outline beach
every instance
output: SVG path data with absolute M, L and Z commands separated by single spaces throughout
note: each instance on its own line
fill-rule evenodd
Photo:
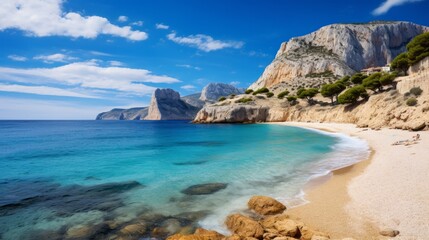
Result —
M 360 138 L 367 141 L 372 150 L 370 158 L 353 165 L 335 171 L 329 176 L 316 179 L 307 185 L 305 198 L 311 203 L 288 210 L 289 214 L 293 217 L 301 220 L 316 229 L 329 233 L 333 238 L 346 237 L 353 237 L 357 239 L 387 239 L 379 234 L 380 230 L 393 229 L 401 232 L 395 239 L 426 239 L 429 234 L 429 174 L 429 131 L 414 132 L 392 129 L 378 129 L 358 128 L 352 124 L 285 122 L 277 124 L 316 129 L 333 132 L 339 132 Z M 399 145 L 391 145 L 397 141 L 412 140 L 416 133 L 420 134 L 420 139 L 413 144 L 408 145 L 403 142 Z

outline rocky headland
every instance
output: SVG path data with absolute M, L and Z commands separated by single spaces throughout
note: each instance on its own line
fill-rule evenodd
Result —
M 201 93 L 192 94 L 187 96 L 181 97 L 180 94 L 172 89 L 159 89 L 155 90 L 152 96 L 151 101 L 149 106 L 136 108 L 124 109 L 116 108 L 109 111 L 98 114 L 95 120 L 190 120 L 194 119 L 198 111 L 206 105 L 217 101 L 219 97 L 240 94 L 244 92 L 243 89 L 239 89 L 229 84 L 219 83 L 211 83 L 204 87 Z
M 379 128 L 387 127 L 411 130 L 418 130 L 427 129 L 429 125 L 429 77 L 429 57 L 410 67 L 407 76 L 397 77 L 391 86 L 386 86 L 381 90 L 367 90 L 368 97 L 350 104 L 332 104 L 328 99 L 318 94 L 310 99 L 295 99 L 286 97 L 296 95 L 300 88 L 318 88 L 327 83 L 332 83 L 344 76 L 350 75 L 368 67 L 384 66 L 400 53 L 406 50 L 405 46 L 412 38 L 421 33 L 429 30 L 427 27 L 405 22 L 387 22 L 382 23 L 354 24 L 337 24 L 326 26 L 311 34 L 296 38 L 282 44 L 275 59 L 265 70 L 261 77 L 249 87 L 249 93 L 240 95 L 203 107 L 193 121 L 197 123 L 274 122 L 288 121 L 353 123 L 363 127 Z M 414 96 L 410 91 L 414 86 L 424 90 L 418 96 Z M 410 107 L 407 102 L 410 98 L 415 98 L 418 102 Z M 256 90 L 266 88 L 266 93 L 255 94 Z M 285 97 L 276 97 L 283 92 L 287 92 Z

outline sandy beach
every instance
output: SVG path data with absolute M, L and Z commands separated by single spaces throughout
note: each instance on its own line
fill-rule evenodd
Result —
M 353 124 L 284 122 L 279 124 L 316 129 L 334 132 L 340 132 L 366 140 L 372 150 L 371 157 L 356 164 L 333 172 L 331 177 L 325 177 L 309 184 L 306 190 L 306 197 L 311 203 L 287 211 L 293 216 L 305 222 L 316 229 L 330 233 L 331 237 L 336 238 L 349 236 L 358 239 L 387 239 L 379 235 L 379 231 L 389 228 L 399 230 L 400 234 L 394 239 L 428 239 L 429 231 L 429 132 L 413 132 L 393 129 L 385 129 L 377 130 L 358 128 Z M 410 140 L 418 133 L 421 135 L 416 144 L 406 145 L 391 145 L 397 141 Z

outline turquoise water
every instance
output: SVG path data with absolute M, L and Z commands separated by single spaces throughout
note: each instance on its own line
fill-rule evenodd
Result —
M 119 227 L 149 213 L 172 217 L 185 212 L 205 212 L 193 224 L 224 231 L 222 223 L 228 213 L 245 209 L 247 199 L 254 194 L 270 195 L 290 206 L 304 203 L 301 188 L 313 177 L 327 174 L 331 170 L 353 163 L 367 156 L 369 148 L 360 140 L 337 134 L 324 134 L 304 129 L 268 124 L 238 125 L 227 124 L 217 125 L 197 125 L 182 121 L 0 121 L 0 239 L 36 239 L 37 234 L 55 233 L 59 235 L 66 234 L 67 230 L 77 225 L 94 225 L 109 221 L 115 221 Z M 193 184 L 226 183 L 226 188 L 208 195 L 187 195 L 180 192 Z M 115 233 L 118 229 L 103 229 L 104 236 Z

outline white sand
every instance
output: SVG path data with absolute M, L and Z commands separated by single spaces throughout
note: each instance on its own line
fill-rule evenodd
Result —
M 321 123 L 295 123 L 288 122 L 283 124 L 293 126 L 305 127 L 344 133 L 355 136 L 366 140 L 374 151 L 372 158 L 368 165 L 361 169 L 357 174 L 351 175 L 350 179 L 341 180 L 346 186 L 347 196 L 343 208 L 349 216 L 347 219 L 359 226 L 364 221 L 370 220 L 372 225 L 379 229 L 392 228 L 402 232 L 394 239 L 429 239 L 429 131 L 417 132 L 389 129 L 374 130 L 357 128 L 351 124 Z M 417 133 L 421 134 L 421 139 L 417 144 L 406 146 L 402 145 L 392 146 L 394 142 L 412 138 Z M 328 200 L 337 196 L 320 196 Z M 352 230 L 343 229 L 343 233 Z M 330 206 L 335 209 L 339 206 Z M 342 227 L 348 227 L 345 223 Z M 337 181 L 336 185 L 342 184 Z

